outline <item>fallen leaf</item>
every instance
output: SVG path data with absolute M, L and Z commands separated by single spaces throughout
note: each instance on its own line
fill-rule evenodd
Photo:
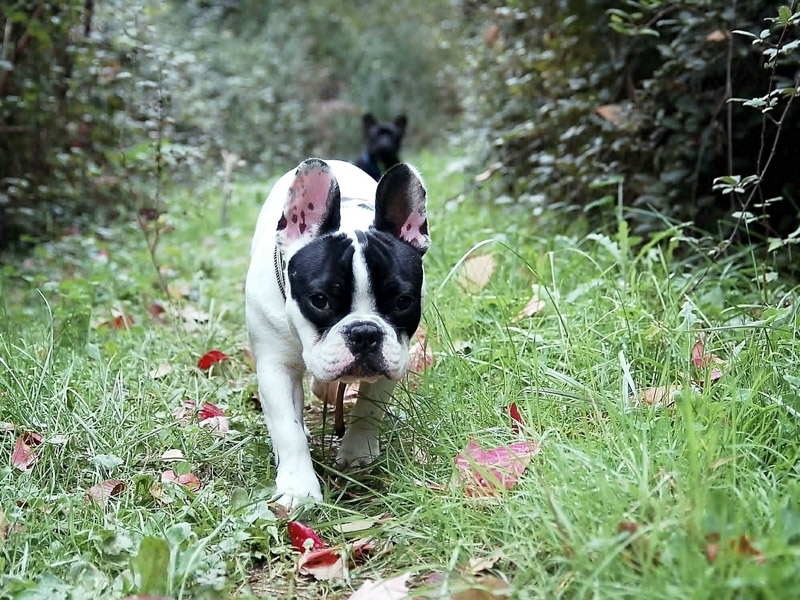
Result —
M 149 374 L 152 379 L 159 379 L 164 377 L 172 372 L 173 368 L 171 364 L 167 363 L 161 363 L 156 369 L 152 370 Z
M 694 345 L 692 349 L 692 360 L 695 366 L 699 368 L 705 368 L 713 364 L 724 364 L 723 360 L 715 355 L 706 353 L 704 349 L 704 340 L 702 336 Z M 721 377 L 722 377 L 723 373 L 719 368 L 713 367 L 709 377 L 710 381 L 715 381 Z
M 753 546 L 749 537 L 744 534 L 737 538 L 731 538 L 728 543 L 728 547 L 739 556 L 747 558 L 752 558 L 758 564 L 762 565 L 766 563 L 766 558 L 761 551 Z M 706 544 L 705 549 L 709 562 L 714 562 L 722 547 L 719 534 L 716 532 L 711 532 L 706 537 Z
M 466 259 L 463 264 L 457 280 L 462 289 L 469 293 L 475 293 L 487 286 L 496 267 L 496 264 L 492 254 L 482 254 L 480 255 L 473 255 Z
M 712 42 L 722 42 L 726 41 L 729 37 L 729 33 L 718 29 L 711 32 L 705 36 L 705 41 Z
M 483 33 L 483 40 L 486 45 L 490 47 L 493 46 L 496 41 L 500 31 L 500 27 L 496 23 L 492 23 L 486 27 Z
M 244 363 L 249 367 L 252 372 L 256 372 L 256 364 L 254 356 L 250 348 L 246 347 L 242 349 Z
M 540 451 L 539 445 L 535 442 L 529 441 L 518 442 L 488 450 L 485 450 L 472 438 L 466 448 L 454 458 L 456 469 L 453 482 L 464 487 L 466 495 L 474 497 L 496 495 L 502 487 L 509 491 L 527 467 L 532 457 Z
M 201 422 L 207 419 L 217 417 L 221 417 L 225 416 L 224 412 L 217 406 L 213 403 L 205 402 L 201 407 L 198 414 Z
M 104 480 L 100 485 L 90 487 L 84 500 L 87 505 L 92 501 L 102 507 L 107 505 L 111 497 L 119 494 L 125 489 L 125 484 L 122 480 L 116 479 Z
M 314 530 L 304 524 L 297 521 L 288 521 L 287 527 L 291 543 L 294 548 L 302 553 L 312 550 L 327 548 L 327 546 Z
M 175 461 L 184 461 L 184 455 L 180 449 L 169 449 L 162 454 L 161 459 L 166 462 Z
M 508 583 L 492 575 L 486 575 L 476 579 L 475 581 L 467 583 L 468 587 L 450 595 L 450 600 L 495 600 L 501 597 L 508 597 L 511 593 L 511 589 Z
M 202 370 L 208 370 L 216 363 L 229 360 L 229 357 L 219 350 L 211 350 L 201 357 L 196 365 Z
M 538 295 L 534 293 L 530 300 L 528 302 L 516 316 L 514 320 L 520 320 L 527 317 L 532 317 L 540 313 L 544 310 L 546 303 L 538 297 Z
M 126 314 L 122 314 L 109 321 L 105 324 L 111 329 L 127 329 L 135 324 L 135 319 L 130 315 Z
M 161 482 L 171 482 L 179 484 L 193 491 L 199 490 L 201 486 L 199 479 L 192 473 L 187 473 L 179 476 L 175 474 L 173 470 L 170 469 L 162 473 L 161 478 Z
M 505 557 L 501 550 L 496 550 L 486 556 L 480 557 L 471 557 L 469 560 L 469 570 L 470 574 L 475 575 L 493 568 L 499 560 Z
M 512 420 L 511 425 L 512 430 L 515 434 L 519 434 L 521 431 L 521 429 L 524 424 L 519 411 L 516 403 L 512 403 L 508 408 L 510 416 Z
M 448 490 L 447 486 L 440 484 L 435 483 L 425 482 L 414 477 L 413 481 L 417 486 L 422 487 L 427 487 L 427 488 L 437 492 L 444 492 Z
M 619 125 L 621 120 L 621 109 L 619 105 L 608 104 L 606 105 L 597 106 L 595 109 L 596 114 L 605 120 L 615 125 Z
M 718 554 L 720 547 L 719 538 L 719 534 L 715 532 L 711 532 L 706 537 L 706 552 L 709 562 L 714 562 Z
M 312 550 L 301 554 L 298 560 L 297 567 L 300 574 L 313 576 L 317 580 L 325 581 L 342 579 L 344 575 L 344 563 L 341 556 L 340 548 L 323 548 L 316 550 Z
M 367 518 L 365 519 L 359 519 L 339 524 L 334 526 L 333 529 L 339 533 L 344 534 L 359 532 L 373 528 L 378 522 L 379 518 Z
M 491 178 L 502 166 L 501 162 L 494 163 L 488 168 L 483 172 L 479 174 L 474 177 L 474 183 L 482 183 Z
M 680 386 L 662 386 L 658 387 L 650 387 L 640 391 L 638 396 L 631 395 L 631 401 L 635 404 L 642 404 L 650 406 L 672 406 L 675 401 L 675 393 L 681 390 Z
M 757 564 L 763 564 L 767 561 L 762 552 L 753 546 L 752 545 L 750 539 L 745 535 L 741 535 L 740 537 L 730 540 L 729 545 L 738 555 L 745 557 L 752 557 Z
M 199 426 L 208 429 L 213 435 L 224 436 L 229 433 L 230 430 L 228 418 L 224 416 L 220 417 L 213 417 L 199 421 Z
M 34 432 L 27 432 L 17 437 L 11 457 L 11 465 L 23 472 L 30 471 L 36 462 L 37 456 L 32 447 L 41 444 L 42 440 L 41 436 Z
M 350 598 L 350 600 L 405 600 L 408 596 L 407 583 L 412 573 L 406 573 L 389 579 L 376 581 L 370 580 L 364 581 L 362 584 Z
M 421 326 L 415 334 L 415 340 L 409 351 L 408 369 L 410 372 L 418 374 L 423 372 L 428 367 L 432 365 L 433 359 L 433 353 L 431 348 L 427 341 L 425 330 Z
M 160 324 L 165 324 L 166 320 L 165 316 L 166 310 L 163 305 L 159 302 L 152 302 L 147 305 L 147 311 L 151 318 Z

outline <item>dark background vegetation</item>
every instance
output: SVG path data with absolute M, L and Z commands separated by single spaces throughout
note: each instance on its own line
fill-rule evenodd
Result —
M 772 90 L 796 88 L 800 70 L 797 19 L 764 20 L 778 16 L 776 3 L 764 0 L 732 1 L 521 0 L 504 2 L 396 0 L 392 2 L 213 0 L 163 2 L 107 0 L 7 0 L 3 3 L 0 68 L 0 246 L 30 243 L 135 211 L 170 210 L 161 205 L 161 189 L 175 182 L 194 185 L 221 169 L 223 150 L 237 153 L 257 176 L 266 178 L 311 154 L 354 159 L 360 154 L 360 114 L 369 110 L 385 120 L 403 112 L 410 118 L 406 149 L 457 147 L 488 199 L 502 197 L 540 212 L 548 207 L 582 212 L 599 224 L 621 197 L 640 232 L 663 227 L 663 219 L 692 220 L 721 241 L 735 229 L 779 240 L 773 247 L 792 247 L 798 227 L 800 119 L 789 90 L 772 96 L 778 103 L 768 112 L 727 98 L 765 98 Z M 761 183 L 712 190 L 715 177 L 762 173 Z M 765 38 L 763 45 L 733 31 L 742 30 Z M 774 68 L 763 67 L 770 50 L 776 53 Z

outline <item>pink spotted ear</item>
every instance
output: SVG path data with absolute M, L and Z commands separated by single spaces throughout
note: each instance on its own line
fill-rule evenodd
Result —
M 410 244 L 421 253 L 425 253 L 430 245 L 428 230 L 426 206 L 426 190 L 418 172 L 408 164 L 400 163 L 388 170 L 379 181 L 376 196 L 376 213 L 374 225 L 377 230 L 385 231 Z
M 301 163 L 297 168 L 285 202 L 283 213 L 277 225 L 276 243 L 280 246 L 291 244 L 298 240 L 305 239 L 309 241 L 315 237 L 338 229 L 340 225 L 340 193 L 338 183 L 329 165 L 320 159 L 310 158 Z

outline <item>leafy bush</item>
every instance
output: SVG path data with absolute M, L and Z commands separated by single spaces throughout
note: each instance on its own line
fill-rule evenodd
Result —
M 717 229 L 718 220 L 742 208 L 735 195 L 714 194 L 711 187 L 716 176 L 756 174 L 762 143 L 762 114 L 751 107 L 725 101 L 730 97 L 763 97 L 771 87 L 785 89 L 781 102 L 786 105 L 800 70 L 800 52 L 790 53 L 797 38 L 797 22 L 787 25 L 763 20 L 777 15 L 774 3 L 759 0 L 722 5 L 711 0 L 626 2 L 595 0 L 559 0 L 556 7 L 525 0 L 512 3 L 494 3 L 470 16 L 477 51 L 468 90 L 479 90 L 470 103 L 473 126 L 491 141 L 483 159 L 500 173 L 503 186 L 523 201 L 584 207 L 613 200 L 601 190 L 618 175 L 624 178 L 625 198 L 635 208 L 639 229 L 649 229 L 662 215 L 695 221 L 704 228 Z M 796 227 L 800 194 L 793 168 L 800 132 L 797 106 L 792 106 L 786 116 L 770 169 L 762 179 L 759 195 L 764 199 L 783 195 L 783 201 L 769 208 L 771 229 L 783 234 Z M 779 37 L 782 51 L 775 71 L 763 69 L 764 51 L 775 51 Z M 768 45 L 756 45 L 731 31 L 739 29 L 759 34 L 765 27 Z M 768 153 L 778 128 L 767 113 L 764 134 Z

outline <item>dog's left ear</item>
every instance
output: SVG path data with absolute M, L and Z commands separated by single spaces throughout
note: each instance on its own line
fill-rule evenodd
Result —
M 375 216 L 374 226 L 377 230 L 389 233 L 410 244 L 422 254 L 426 252 L 430 244 L 428 229 L 426 207 L 426 189 L 419 173 L 408 164 L 400 163 L 389 169 L 379 181 L 376 193 Z
M 320 159 L 312 158 L 301 163 L 296 169 L 294 179 L 288 191 L 283 213 L 277 225 L 276 242 L 279 247 L 288 246 L 301 239 L 308 241 L 315 237 L 338 229 L 340 225 L 340 192 L 338 183 L 329 165 Z
M 397 128 L 399 132 L 401 137 L 404 136 L 407 124 L 407 119 L 406 115 L 402 114 L 395 117 L 394 124 Z

